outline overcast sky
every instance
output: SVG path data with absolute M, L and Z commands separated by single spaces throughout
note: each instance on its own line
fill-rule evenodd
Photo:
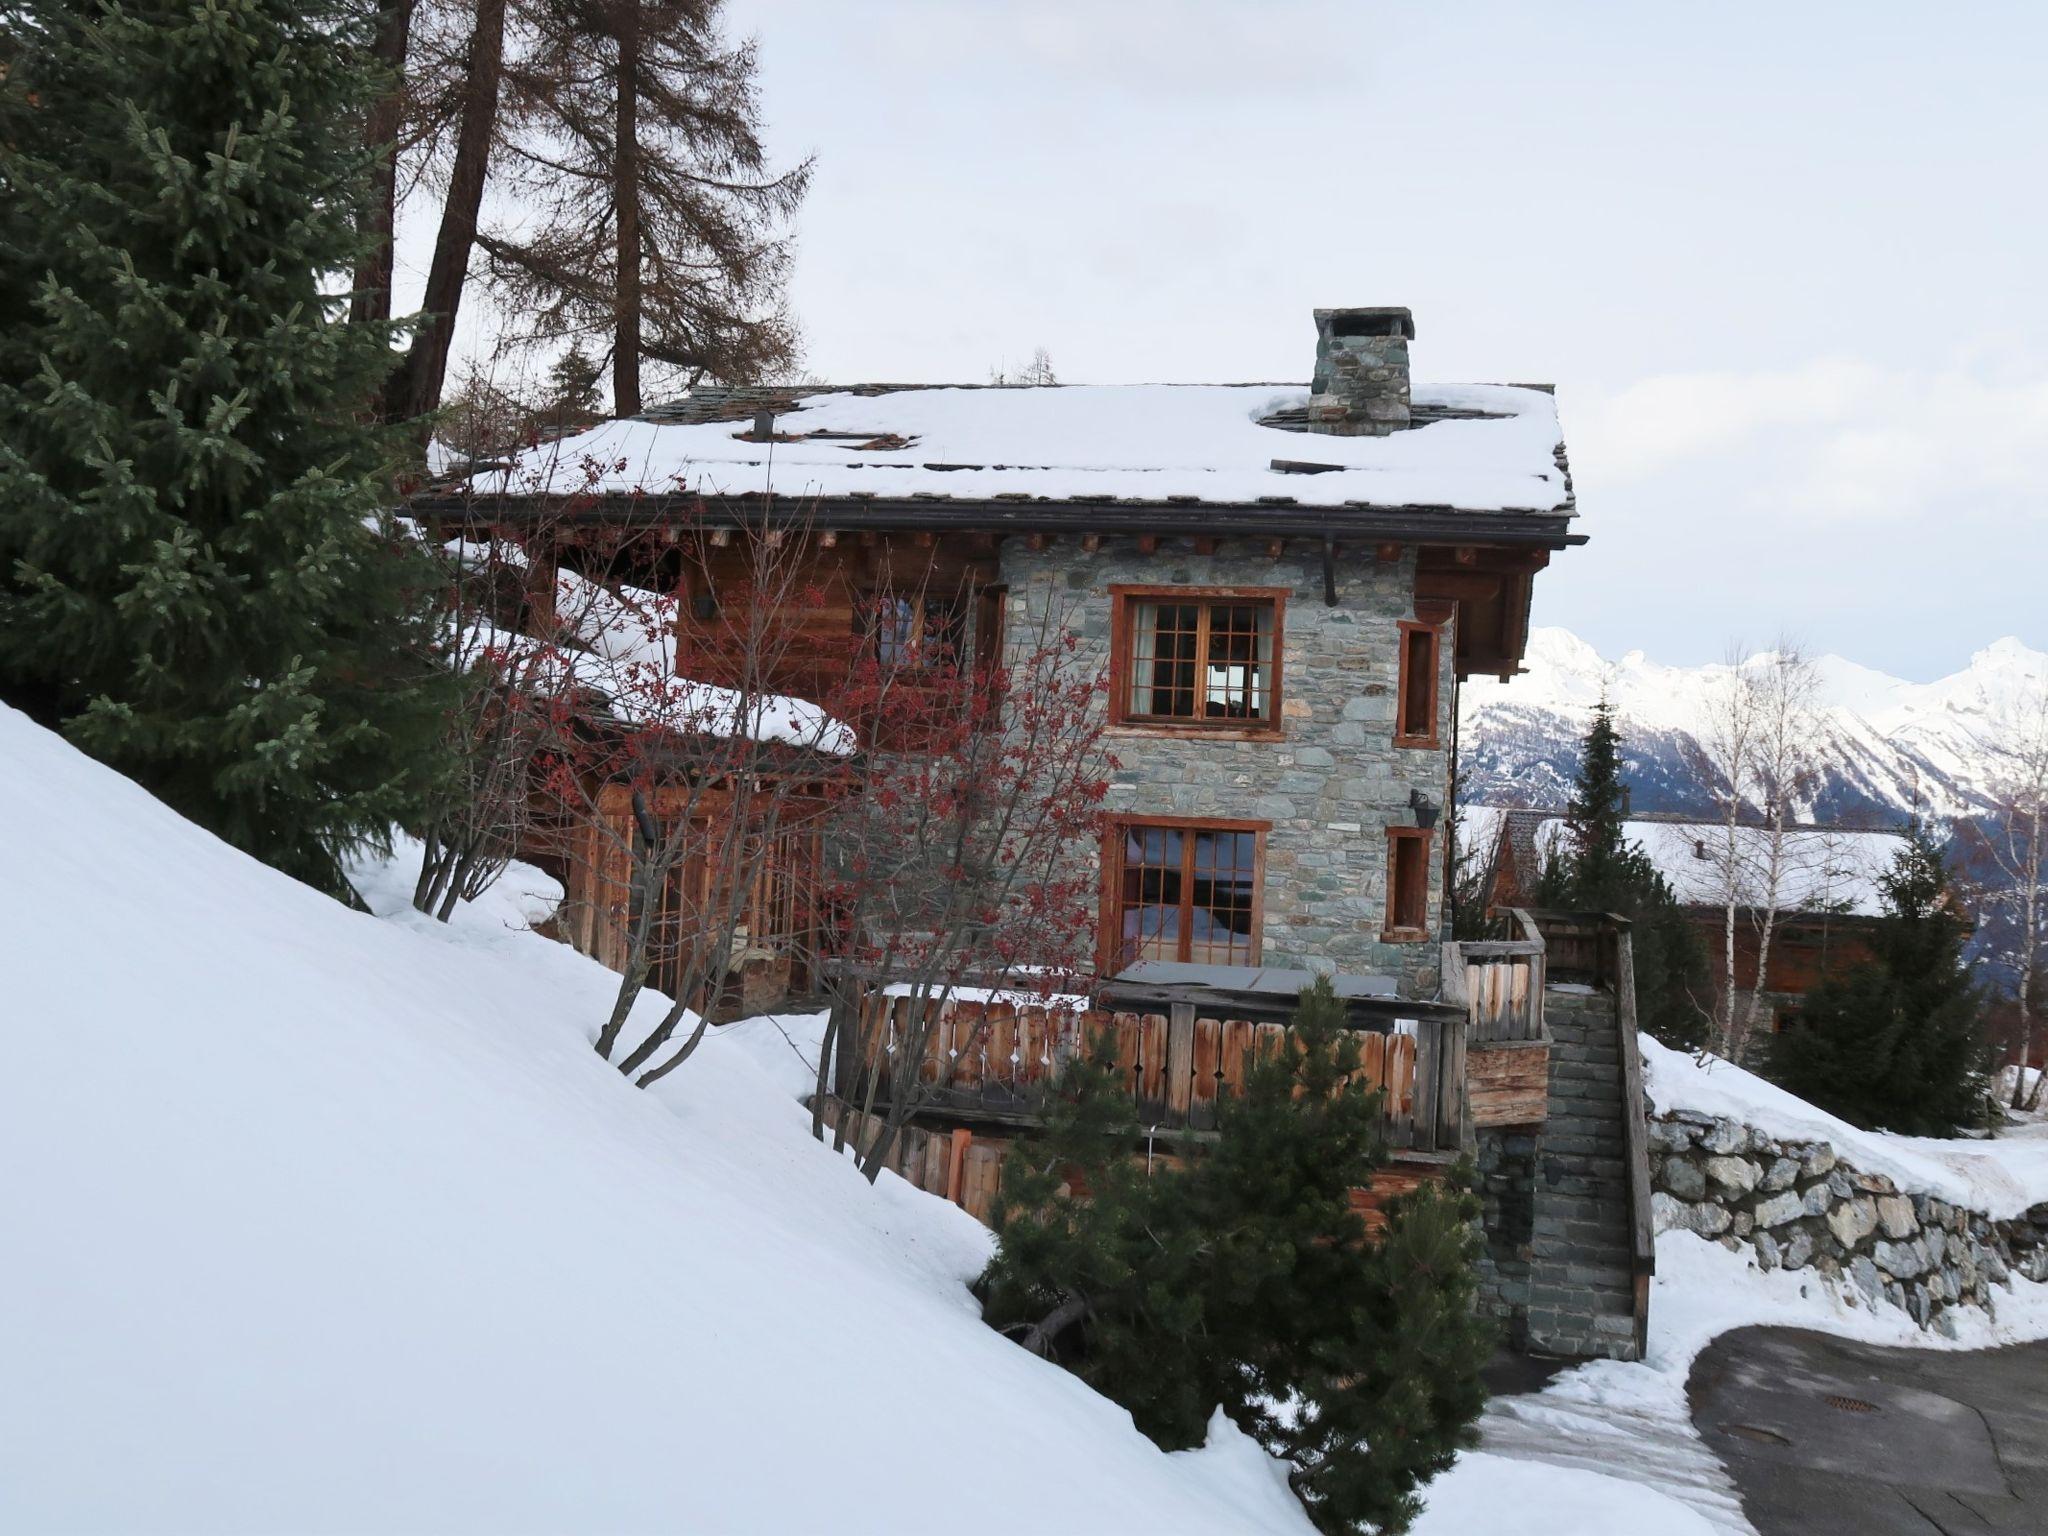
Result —
M 730 0 L 732 28 L 759 36 L 770 146 L 785 159 L 817 153 L 793 293 L 813 374 L 826 379 L 976 380 L 1044 345 L 1064 381 L 1307 379 L 1315 305 L 1401 303 L 1415 310 L 1417 378 L 1556 382 L 1589 546 L 1559 555 L 1537 589 L 1537 622 L 1568 625 L 1610 656 L 1636 647 L 1673 664 L 1718 659 L 1731 638 L 1795 638 L 1907 676 L 1931 679 L 2006 632 L 2048 649 L 2048 88 L 2048 5 L 2026 4 L 1420 5 L 1068 0 Z

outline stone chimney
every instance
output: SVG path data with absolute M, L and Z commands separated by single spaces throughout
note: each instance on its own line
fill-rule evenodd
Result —
M 1385 435 L 1410 425 L 1410 380 L 1409 343 L 1415 333 L 1411 312 L 1406 307 L 1368 307 L 1314 310 L 1318 337 L 1307 430 L 1336 435 Z

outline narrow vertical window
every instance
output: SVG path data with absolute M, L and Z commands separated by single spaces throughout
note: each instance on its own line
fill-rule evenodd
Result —
M 1394 740 L 1396 746 L 1433 747 L 1438 746 L 1438 680 L 1441 630 L 1437 625 L 1415 621 L 1400 621 L 1398 696 Z
M 1412 941 L 1427 938 L 1428 923 L 1429 854 L 1432 832 L 1418 828 L 1388 828 L 1387 899 L 1384 939 L 1392 941 Z

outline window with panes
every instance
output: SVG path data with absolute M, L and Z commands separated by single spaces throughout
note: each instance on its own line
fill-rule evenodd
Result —
M 1282 594 L 1263 590 L 1117 588 L 1114 596 L 1115 720 L 1122 724 L 1195 729 L 1276 730 L 1280 719 L 1280 645 Z

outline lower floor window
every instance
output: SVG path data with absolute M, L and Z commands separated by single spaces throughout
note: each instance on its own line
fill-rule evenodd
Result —
M 1258 961 L 1260 890 L 1264 827 L 1258 823 L 1202 821 L 1127 821 L 1112 830 L 1105 873 L 1111 933 L 1107 935 L 1117 968 L 1147 960 L 1250 966 Z
M 1429 906 L 1429 859 L 1431 832 L 1414 828 L 1389 828 L 1388 832 L 1387 901 L 1384 938 L 1413 941 L 1427 936 Z

